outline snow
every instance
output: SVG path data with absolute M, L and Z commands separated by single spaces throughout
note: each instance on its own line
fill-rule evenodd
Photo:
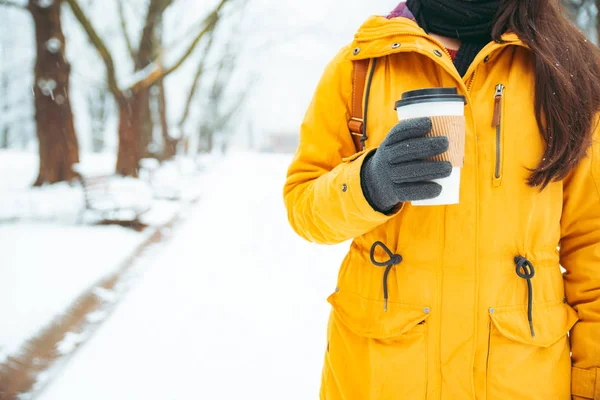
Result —
M 141 234 L 119 227 L 60 226 L 52 224 L 21 223 L 0 225 L 0 240 L 2 251 L 2 268 L 0 268 L 0 314 L 6 322 L 0 330 L 0 353 L 14 354 L 25 340 L 36 334 L 42 327 L 63 311 L 84 290 L 92 283 L 116 270 L 119 265 L 144 238 L 147 234 Z
M 22 344 L 64 311 L 69 304 L 94 283 L 114 272 L 153 231 L 152 226 L 161 226 L 174 217 L 185 203 L 162 200 L 151 201 L 152 208 L 142 219 L 150 228 L 141 233 L 117 226 L 97 226 L 90 223 L 77 224 L 77 219 L 83 206 L 83 193 L 80 186 L 63 183 L 36 188 L 29 187 L 37 174 L 37 156 L 32 153 L 13 151 L 0 151 L 0 171 L 11 171 L 0 175 L 0 265 L 0 315 L 5 322 L 0 330 L 0 363 L 9 355 L 16 354 Z M 187 201 L 197 196 L 204 178 L 193 170 L 188 161 L 181 160 L 157 169 L 154 187 L 142 181 L 129 178 L 111 178 L 109 183 L 117 193 L 115 201 L 122 205 L 148 202 L 167 183 L 184 195 L 180 197 Z M 107 174 L 114 170 L 114 156 L 105 154 L 82 154 L 81 171 L 91 174 Z M 115 293 L 97 289 L 96 294 L 105 301 L 117 301 Z M 101 314 L 87 316 L 89 321 L 102 319 Z M 61 348 L 68 349 L 73 343 L 66 341 Z M 86 215 L 85 221 L 93 222 L 94 215 Z M 213 163 L 219 163 L 214 156 Z
M 0 198 L 0 222 L 17 220 L 22 221 L 72 223 L 76 221 L 84 205 L 84 196 L 80 184 L 71 185 L 64 183 L 36 188 L 29 187 L 36 177 L 38 165 L 37 155 L 29 152 L 0 150 L 0 171 L 11 171 L 11 174 L 3 174 L 0 178 L 0 190 L 3 194 Z M 111 177 L 105 183 L 105 188 L 110 192 L 110 196 L 103 200 L 108 210 L 114 206 L 127 209 L 143 210 L 152 205 L 152 210 L 142 217 L 143 222 L 152 225 L 158 225 L 170 219 L 180 205 L 158 200 L 191 200 L 200 195 L 202 175 L 198 174 L 206 168 L 201 163 L 213 165 L 219 162 L 219 156 L 213 155 L 200 156 L 199 161 L 182 157 L 140 172 L 141 179 Z M 81 155 L 82 162 L 76 166 L 76 170 L 85 176 L 92 177 L 111 174 L 114 170 L 114 154 L 93 154 L 85 153 Z M 88 222 L 99 217 L 90 211 L 83 215 Z M 121 218 L 129 218 L 127 214 Z
M 115 292 L 101 287 L 95 287 L 92 292 L 100 299 L 104 302 L 112 303 L 116 301 L 117 301 L 117 296 Z
M 103 320 L 107 317 L 107 313 L 103 311 L 96 311 L 86 315 L 86 321 L 90 323 L 97 323 Z
M 142 82 L 150 77 L 160 66 L 155 63 L 151 63 L 144 68 L 138 71 L 135 71 L 125 78 L 121 79 L 119 83 L 119 88 L 122 90 L 127 90 Z
M 78 333 L 68 332 L 60 342 L 56 346 L 58 353 L 64 355 L 71 353 L 79 344 L 86 340 L 87 335 L 82 333 Z
M 55 54 L 59 52 L 62 46 L 60 39 L 53 37 L 46 42 L 46 46 L 49 52 L 53 54 Z
M 60 375 L 56 377 L 38 398 L 42 400 L 97 399 L 229 399 L 244 398 L 277 399 L 308 399 L 317 397 L 326 339 L 326 327 L 329 308 L 325 299 L 335 288 L 338 267 L 347 249 L 347 243 L 333 247 L 310 244 L 297 237 L 288 225 L 282 194 L 285 171 L 292 157 L 279 155 L 236 154 L 225 161 L 214 184 L 185 220 L 184 224 L 174 230 L 172 241 L 151 257 L 147 257 L 138 281 L 114 312 L 84 346 L 78 350 Z

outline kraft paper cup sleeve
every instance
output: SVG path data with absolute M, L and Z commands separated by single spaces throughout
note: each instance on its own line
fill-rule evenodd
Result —
M 465 116 L 436 116 L 431 117 L 432 123 L 432 132 L 426 136 L 430 137 L 447 136 L 449 140 L 449 150 L 442 154 L 431 158 L 432 161 L 449 161 L 453 167 L 464 168 L 465 140 Z

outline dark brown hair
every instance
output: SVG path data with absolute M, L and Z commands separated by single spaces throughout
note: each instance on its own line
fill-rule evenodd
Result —
M 564 11 L 558 0 L 503 0 L 492 33 L 493 39 L 500 43 L 502 32 L 513 31 L 532 50 L 535 69 L 535 108 L 537 123 L 546 144 L 544 155 L 537 168 L 533 169 L 528 181 L 529 186 L 540 186 L 543 190 L 550 182 L 562 180 L 585 156 L 591 144 L 593 132 L 596 127 L 595 115 L 600 108 L 600 52 L 564 15 Z

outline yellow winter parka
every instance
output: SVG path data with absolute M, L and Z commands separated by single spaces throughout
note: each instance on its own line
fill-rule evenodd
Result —
M 370 17 L 360 29 L 352 43 L 341 51 L 326 68 L 301 127 L 300 145 L 289 169 L 284 195 L 291 225 L 300 236 L 314 243 L 334 244 L 353 239 L 339 272 L 337 287 L 328 299 L 332 307 L 327 333 L 327 345 L 320 397 L 329 400 L 461 400 L 539 400 L 600 399 L 600 141 L 597 133 L 587 156 L 563 181 L 552 183 L 542 191 L 525 184 L 530 172 L 541 160 L 545 144 L 539 132 L 534 113 L 534 68 L 530 51 L 514 34 L 504 34 L 505 43 L 489 43 L 478 55 L 462 79 L 444 47 L 411 20 Z M 466 98 L 467 139 L 459 205 L 418 207 L 405 204 L 392 216 L 374 211 L 361 192 L 360 169 L 366 154 L 375 149 L 398 120 L 393 106 L 404 91 L 429 87 L 456 87 Z M 369 99 L 366 151 L 357 154 L 347 126 L 350 115 L 353 85 L 353 60 L 377 58 Z M 371 262 L 370 250 L 380 266 Z M 388 288 L 384 302 L 384 281 Z
M 530 172 L 541 160 L 545 144 L 538 130 L 534 112 L 534 71 L 531 52 L 515 35 L 505 34 L 506 44 L 491 43 L 482 50 L 462 79 L 444 48 L 409 19 L 372 17 L 362 26 L 351 45 L 343 49 L 326 68 L 302 125 L 300 145 L 289 170 L 284 195 L 291 225 L 299 235 L 315 243 L 332 244 L 354 239 L 340 269 L 337 288 L 327 301 L 332 304 L 320 397 L 329 400 L 419 400 L 423 399 L 540 400 L 600 399 L 600 139 L 597 134 L 587 156 L 565 180 L 551 184 L 542 191 L 525 184 Z M 404 91 L 439 86 L 457 88 L 466 98 L 467 139 L 459 205 L 436 207 L 414 207 L 407 203 L 392 216 L 373 211 L 361 191 L 360 170 L 366 153 L 374 150 L 398 120 L 393 106 Z M 369 105 L 366 150 L 357 154 L 347 127 L 352 103 L 353 60 L 378 58 L 373 77 Z M 371 261 L 370 250 L 380 266 Z

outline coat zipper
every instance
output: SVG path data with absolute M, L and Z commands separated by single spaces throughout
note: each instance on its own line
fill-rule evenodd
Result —
M 467 93 L 468 91 L 469 95 L 473 87 L 477 73 L 477 69 L 475 69 L 474 72 L 473 72 L 467 88 Z
M 502 84 L 497 84 L 494 97 L 494 112 L 492 126 L 496 129 L 495 152 L 495 161 L 493 181 L 493 186 L 497 187 L 501 185 L 502 177 L 502 163 L 503 151 L 502 144 L 503 140 L 502 129 L 502 116 L 505 86 Z

